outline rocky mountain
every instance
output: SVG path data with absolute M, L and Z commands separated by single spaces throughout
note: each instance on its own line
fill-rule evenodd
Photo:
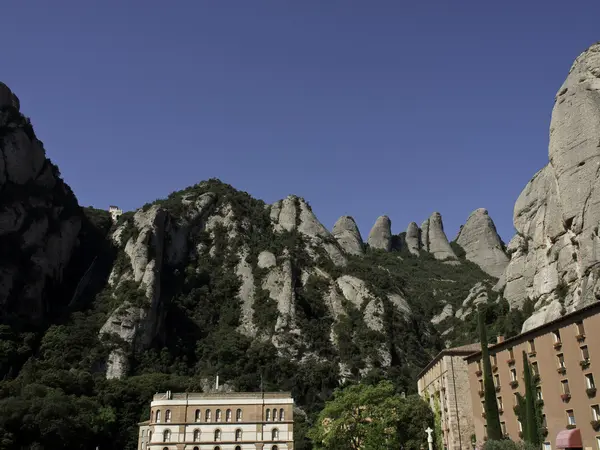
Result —
M 517 233 L 507 246 L 510 261 L 497 287 L 513 308 L 522 308 L 526 301 L 533 301 L 535 313 L 524 324 L 524 329 L 529 329 L 598 300 L 600 296 L 599 270 L 600 256 L 598 228 L 600 221 L 600 173 L 600 43 L 591 46 L 576 59 L 555 98 L 550 127 L 549 163 L 532 178 L 519 197 L 514 208 L 514 223 Z
M 0 417 L 0 439 L 7 448 L 53 445 L 56 439 L 73 442 L 91 436 L 106 448 L 135 448 L 135 428 L 149 394 L 159 389 L 205 389 L 217 373 L 230 389 L 257 390 L 262 378 L 266 388 L 290 389 L 309 419 L 338 385 L 360 379 L 392 379 L 400 390 L 413 391 L 415 374 L 445 345 L 464 344 L 477 339 L 475 310 L 483 309 L 490 336 L 515 334 L 600 299 L 599 264 L 600 188 L 600 43 L 579 55 L 557 95 L 550 127 L 549 162 L 527 185 L 515 204 L 514 222 L 517 233 L 505 247 L 486 209 L 474 210 L 452 243 L 447 239 L 441 214 L 436 211 L 419 226 L 409 222 L 405 232 L 394 234 L 389 216 L 377 217 L 365 243 L 352 216 L 342 216 L 330 231 L 322 225 L 305 199 L 293 195 L 269 205 L 216 179 L 201 182 L 125 214 L 113 222 L 108 212 L 81 207 L 20 110 L 18 98 L 0 83 L 0 377 L 0 408 L 10 412 Z M 53 406 L 65 404 L 63 416 L 75 421 L 69 429 L 87 431 L 71 435 L 53 434 L 33 425 L 27 437 L 18 431 L 24 421 L 45 416 L 40 409 L 49 398 Z M 297 448 L 306 448 L 299 431 Z

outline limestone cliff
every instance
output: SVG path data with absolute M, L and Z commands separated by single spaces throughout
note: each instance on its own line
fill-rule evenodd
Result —
M 523 325 L 526 330 L 597 300 L 600 296 L 600 240 L 598 229 L 600 222 L 600 65 L 600 44 L 594 44 L 576 59 L 565 81 L 556 95 L 550 126 L 549 164 L 536 174 L 519 196 L 514 209 L 514 223 L 517 233 L 506 248 L 511 258 L 498 289 L 502 290 L 512 307 L 520 308 L 528 298 L 535 303 L 535 314 Z
M 422 235 L 422 245 L 424 250 L 433 254 L 436 259 L 443 260 L 456 260 L 458 259 L 449 243 L 443 228 L 443 224 L 441 215 L 439 212 L 435 212 L 421 225 Z

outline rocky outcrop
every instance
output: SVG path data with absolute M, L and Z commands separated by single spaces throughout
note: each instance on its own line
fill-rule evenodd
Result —
M 462 247 L 468 260 L 474 262 L 486 272 L 494 277 L 499 278 L 504 271 L 508 263 L 509 259 L 504 251 L 502 242 L 496 230 L 496 228 L 486 209 L 480 208 L 471 213 L 467 221 L 460 231 L 455 242 Z
M 368 241 L 369 246 L 374 249 L 378 249 L 388 251 L 390 251 L 392 247 L 391 221 L 388 216 L 382 216 L 378 217 L 369 234 Z
M 121 295 L 120 289 L 128 289 L 121 304 L 110 316 L 100 330 L 100 335 L 116 335 L 131 349 L 145 350 L 161 330 L 164 319 L 164 306 L 161 302 L 160 292 L 165 236 L 168 219 L 168 213 L 155 204 L 148 211 L 138 210 L 129 226 L 134 227 L 136 233 L 126 241 L 124 251 L 127 256 L 128 265 L 120 275 L 111 274 L 111 279 L 116 288 L 112 295 L 116 297 Z M 107 365 L 106 378 L 120 378 L 127 373 L 129 355 L 123 347 L 112 350 Z M 124 284 L 132 281 L 133 286 Z M 136 289 L 142 293 L 135 295 Z
M 422 234 L 421 232 L 423 249 L 428 252 L 433 254 L 434 257 L 439 260 L 456 260 L 458 259 L 451 247 L 449 243 L 443 228 L 442 218 L 439 212 L 434 212 L 421 226 Z
M 421 248 L 420 231 L 417 224 L 415 222 L 411 222 L 408 226 L 406 231 L 405 240 L 406 246 L 409 252 L 413 255 L 418 256 Z
M 320 247 L 324 248 L 331 261 L 336 265 L 343 266 L 347 263 L 346 258 L 343 254 L 338 245 L 334 244 L 335 240 L 331 234 L 318 220 L 305 200 L 299 197 L 291 195 L 284 199 L 276 202 L 270 207 L 270 216 L 273 227 L 276 232 L 290 232 L 297 230 L 308 239 L 307 249 L 311 254 L 315 254 L 315 248 Z
M 75 248 L 78 246 L 83 215 L 71 190 L 62 180 L 58 170 L 46 156 L 42 142 L 37 139 L 29 120 L 19 112 L 20 104 L 18 99 L 5 84 L 0 83 L 0 314 L 18 314 L 33 322 L 41 321 L 47 313 L 55 307 L 54 303 L 69 302 L 67 298 L 51 299 L 52 290 L 61 284 Z
M 346 252 L 353 255 L 360 255 L 364 254 L 363 241 L 357 225 L 353 218 L 349 216 L 341 216 L 334 225 L 332 233 L 342 249 Z
M 504 296 L 513 307 L 521 307 L 527 298 L 535 303 L 536 314 L 525 323 L 524 329 L 556 317 L 558 313 L 570 312 L 597 300 L 599 292 L 597 270 L 600 260 L 600 240 L 598 229 L 600 222 L 600 76 L 600 44 L 595 44 L 577 58 L 556 96 L 550 125 L 549 164 L 536 174 L 523 191 L 515 204 L 513 220 L 517 233 L 506 248 L 512 258 L 504 273 L 505 282 Z

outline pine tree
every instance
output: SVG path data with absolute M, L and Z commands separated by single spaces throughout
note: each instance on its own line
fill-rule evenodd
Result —
M 524 382 L 525 386 L 525 420 L 523 424 L 523 436 L 525 441 L 537 446 L 541 446 L 541 439 L 538 419 L 539 415 L 537 410 L 536 399 L 536 387 L 532 375 L 531 367 L 530 365 L 525 351 L 523 351 Z
M 489 357 L 487 335 L 482 309 L 480 307 L 478 316 L 480 337 L 484 387 L 484 400 L 486 417 L 487 435 L 489 440 L 499 440 L 503 439 L 503 435 L 501 427 L 497 402 L 494 383 L 492 376 L 492 370 Z

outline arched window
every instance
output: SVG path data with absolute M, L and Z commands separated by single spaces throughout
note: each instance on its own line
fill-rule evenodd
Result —
M 154 411 L 151 411 L 151 417 L 150 421 L 153 422 L 154 422 Z
M 236 421 L 238 421 L 238 422 L 242 420 L 242 411 L 241 409 L 237 409 L 236 414 Z
M 193 433 L 193 441 L 195 442 L 199 442 L 200 440 L 200 430 L 196 429 L 195 429 Z
M 271 433 L 272 435 L 272 440 L 278 440 L 279 438 L 279 432 L 277 428 L 273 429 Z
M 169 450 L 168 447 L 164 447 L 163 450 Z
M 221 422 L 222 419 L 221 414 L 221 410 L 219 409 L 216 410 L 215 418 L 216 422 Z
M 241 441 L 242 439 L 242 431 L 241 429 L 237 429 L 235 432 L 235 441 Z
M 166 423 L 170 423 L 171 421 L 171 412 L 170 410 L 166 410 L 165 413 L 165 421 Z
M 156 412 L 156 423 L 160 423 L 161 419 L 161 412 L 162 411 L 158 410 Z
M 271 419 L 271 413 L 270 409 L 267 409 L 266 412 L 266 421 L 270 421 Z
M 272 448 L 272 450 L 278 450 L 278 449 L 277 445 L 273 445 Z
M 241 447 L 240 446 L 236 446 L 235 449 L 236 450 L 241 450 Z
M 209 409 L 208 408 L 205 412 L 205 420 L 206 422 L 210 422 L 212 419 L 211 410 Z
M 163 432 L 163 442 L 170 442 L 171 437 L 171 433 L 168 429 Z
M 273 410 L 273 421 L 277 421 L 278 419 L 278 411 L 275 407 Z
M 197 409 L 195 412 L 195 422 L 200 422 L 201 420 L 201 413 L 200 409 Z
M 283 408 L 279 410 L 281 411 L 280 412 L 279 417 L 280 421 L 284 421 L 285 419 L 285 412 Z
M 220 448 L 221 447 L 218 446 L 214 447 L 214 450 L 220 450 Z
M 151 442 L 152 436 L 152 431 L 149 431 L 148 434 L 148 442 Z
M 227 409 L 226 412 L 226 422 L 231 422 L 232 418 L 232 411 L 229 409 Z
M 221 431 L 220 429 L 216 429 L 214 433 L 214 441 L 220 441 L 221 439 Z
M 193 450 L 199 450 L 199 447 L 194 447 Z

